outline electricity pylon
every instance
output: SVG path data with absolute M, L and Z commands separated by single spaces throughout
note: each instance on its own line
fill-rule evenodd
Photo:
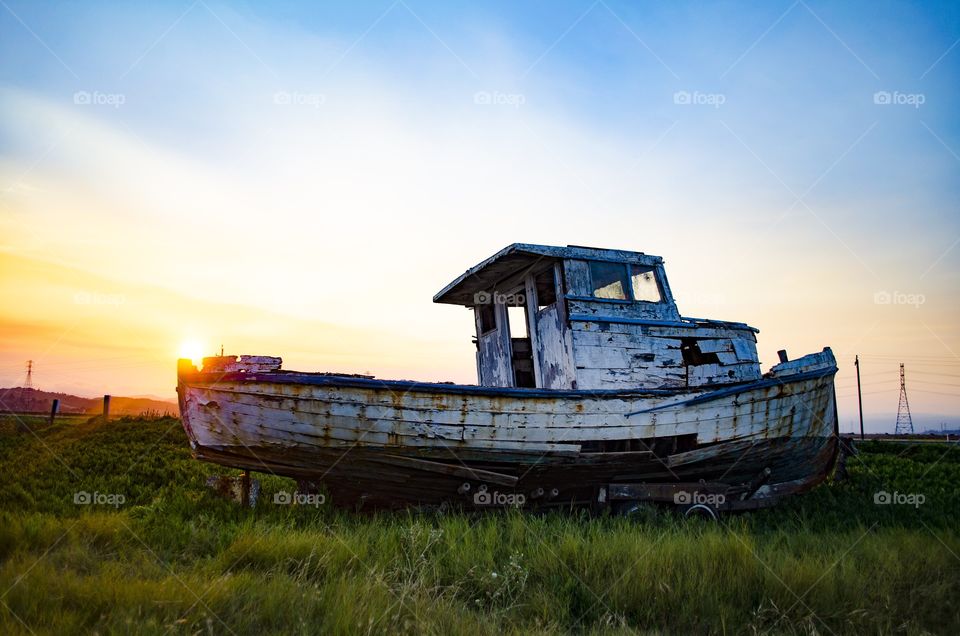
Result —
M 898 411 L 895 429 L 895 434 L 913 434 L 914 432 L 905 385 L 904 363 L 900 363 L 900 394 Z

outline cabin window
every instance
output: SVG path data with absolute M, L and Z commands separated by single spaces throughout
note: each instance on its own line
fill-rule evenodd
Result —
M 650 302 L 654 303 L 661 302 L 663 298 L 656 274 L 656 267 L 642 265 L 594 261 L 589 261 L 589 267 L 591 280 L 592 297 L 600 299 L 619 301 Z
M 662 298 L 653 267 L 630 264 L 630 275 L 633 298 L 636 301 L 651 302 L 660 302 Z
M 592 261 L 589 264 L 592 283 L 592 295 L 597 298 L 617 300 L 629 300 L 628 293 L 627 269 L 622 263 L 615 263 Z
M 540 310 L 555 303 L 556 301 L 556 291 L 554 275 L 554 271 L 552 268 L 542 272 L 534 277 L 537 301 L 537 308 Z
M 489 303 L 474 306 L 479 318 L 479 330 L 481 335 L 496 330 L 495 305 L 490 301 Z
M 521 306 L 510 306 L 507 308 L 508 316 L 508 320 L 511 338 L 528 338 L 527 329 L 526 309 Z

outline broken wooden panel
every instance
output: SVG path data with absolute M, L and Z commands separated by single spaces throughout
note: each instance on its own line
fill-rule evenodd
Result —
M 721 351 L 716 353 L 718 360 L 721 365 L 733 365 L 739 362 L 738 358 L 736 354 L 732 352 L 725 352 Z
M 725 338 L 696 338 L 700 351 L 707 353 L 722 353 L 733 352 L 733 344 L 731 339 Z
M 756 347 L 756 338 L 736 337 L 738 338 L 730 338 L 738 360 L 746 362 L 759 362 Z

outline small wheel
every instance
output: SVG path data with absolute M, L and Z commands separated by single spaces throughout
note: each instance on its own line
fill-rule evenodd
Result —
M 705 504 L 693 504 L 687 508 L 683 513 L 683 516 L 688 518 L 693 517 L 717 521 L 719 518 L 717 511 L 712 507 Z
M 614 508 L 617 515 L 634 520 L 646 521 L 654 519 L 657 514 L 657 510 L 656 506 L 650 503 L 637 501 L 630 501 L 621 503 Z

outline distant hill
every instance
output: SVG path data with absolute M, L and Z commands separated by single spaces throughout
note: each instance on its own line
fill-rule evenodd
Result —
M 60 399 L 59 412 L 66 414 L 100 414 L 102 410 L 102 398 L 85 398 L 63 393 L 49 392 L 31 388 L 0 388 L 0 412 L 49 412 L 53 399 Z M 139 415 L 146 412 L 179 415 L 178 405 L 174 402 L 142 397 L 133 397 L 111 396 L 110 415 Z
M 952 437 L 956 437 L 960 436 L 960 428 L 956 428 L 954 429 L 929 429 L 922 432 L 921 435 L 949 435 Z

